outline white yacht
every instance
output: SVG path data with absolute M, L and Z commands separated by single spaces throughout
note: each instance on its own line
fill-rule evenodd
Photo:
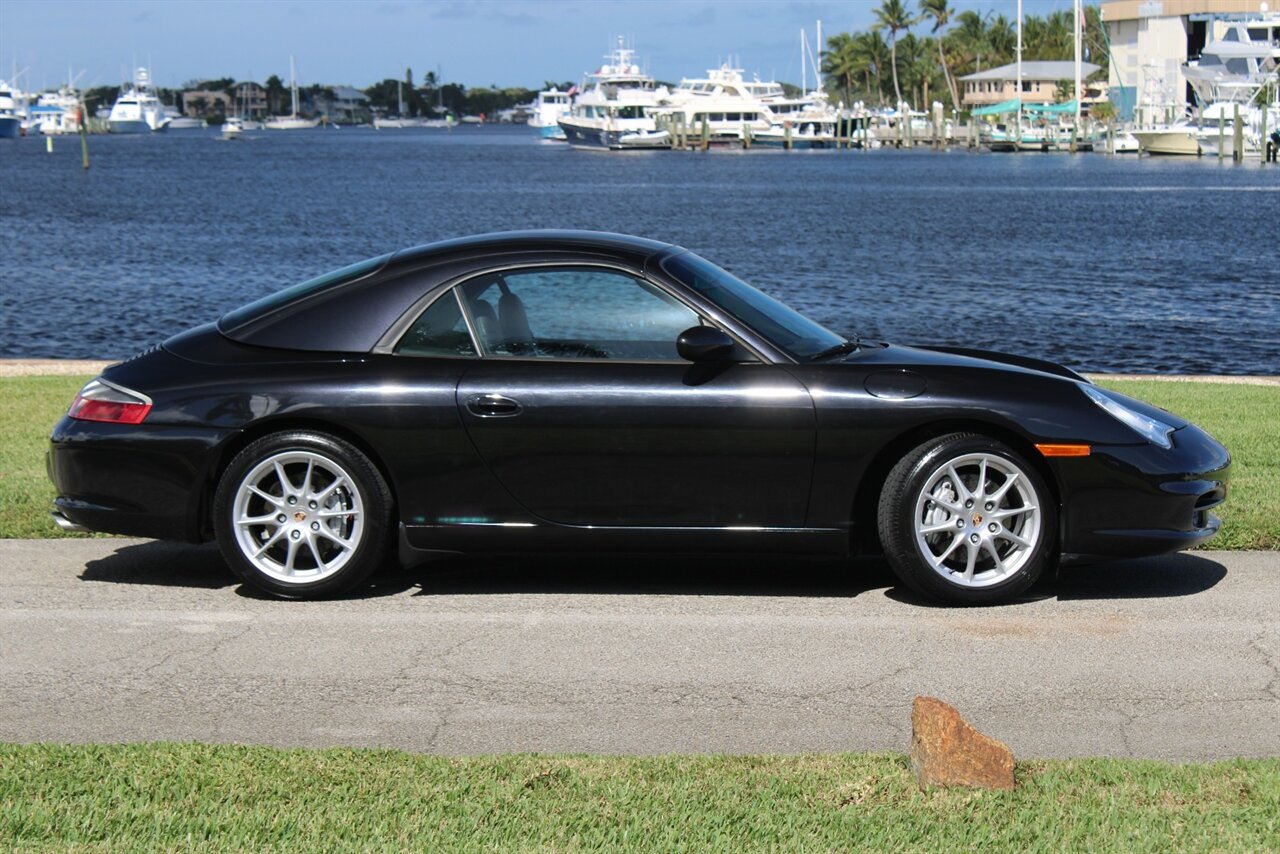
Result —
M 1183 118 L 1168 125 L 1134 129 L 1132 133 L 1143 153 L 1167 155 L 1200 155 L 1217 153 L 1220 140 L 1228 152 L 1234 140 L 1234 120 L 1238 112 L 1244 126 L 1245 154 L 1257 155 L 1262 149 L 1263 109 L 1267 110 L 1265 125 L 1274 129 L 1280 115 L 1274 105 L 1258 106 L 1256 97 L 1261 89 L 1276 78 L 1280 64 L 1280 13 L 1265 18 L 1229 23 L 1224 35 L 1204 46 L 1199 59 L 1184 64 L 1183 72 L 1198 101 L 1195 116 Z
M 1273 104 L 1267 105 L 1264 120 L 1264 108 L 1251 104 L 1242 105 L 1236 102 L 1218 101 L 1202 107 L 1196 119 L 1187 118 L 1160 128 L 1131 130 L 1131 135 L 1136 139 L 1141 152 L 1151 155 L 1216 156 L 1220 149 L 1224 156 L 1233 156 L 1235 118 L 1238 113 L 1242 121 L 1243 154 L 1247 157 L 1260 156 L 1264 144 L 1263 131 L 1280 128 L 1280 108 Z
M 783 94 L 766 94 L 762 100 L 771 113 L 773 124 L 770 129 L 757 135 L 756 139 L 763 145 L 785 145 L 789 130 L 792 148 L 818 148 L 829 147 L 835 144 L 840 113 L 830 105 L 828 95 L 820 90 L 815 90 L 798 97 L 787 97 Z
M 164 108 L 164 114 L 168 121 L 168 130 L 184 130 L 199 129 L 207 127 L 207 122 L 203 119 L 187 116 L 180 112 L 176 107 L 166 105 Z
M 421 119 L 401 116 L 375 116 L 372 121 L 373 127 L 378 130 L 389 129 L 402 129 L 423 127 L 423 122 Z
M 654 115 L 660 102 L 670 95 L 666 89 L 658 87 L 654 78 L 643 72 L 634 60 L 635 54 L 619 37 L 617 45 L 598 70 L 588 75 L 581 94 L 575 100 L 569 113 L 561 116 L 558 123 L 571 147 L 585 149 L 626 150 L 669 147 L 669 135 L 657 129 Z
M 1113 140 L 1109 143 L 1110 147 L 1110 153 L 1115 154 L 1138 154 L 1140 151 L 1140 147 L 1135 137 L 1130 132 L 1121 130 L 1116 132 Z
M 71 86 L 64 86 L 55 92 L 44 92 L 39 95 L 36 103 L 31 109 L 32 119 L 36 121 L 39 132 L 44 135 L 78 134 L 80 130 L 80 94 Z
M 1211 42 L 1202 49 L 1200 59 L 1183 64 L 1183 73 L 1202 105 L 1224 102 L 1245 104 L 1252 101 L 1258 90 L 1270 80 L 1274 80 L 1280 63 L 1280 12 L 1266 18 L 1230 24 L 1222 38 Z
M 117 134 L 139 134 L 163 131 L 167 129 L 170 120 L 165 114 L 163 106 L 152 89 L 148 69 L 141 67 L 135 71 L 134 79 L 131 84 L 126 84 L 111 110 L 108 117 L 108 131 Z
M 230 116 L 225 119 L 221 127 L 221 137 L 225 140 L 231 140 L 243 138 L 243 133 L 245 129 L 244 121 L 239 116 Z
M 316 128 L 319 124 L 319 119 L 306 119 L 298 116 L 299 104 L 299 99 L 294 58 L 291 54 L 290 59 L 291 83 L 291 114 L 287 116 L 272 116 L 263 123 L 264 128 L 274 130 L 294 130 Z
M 541 139 L 561 141 L 566 139 L 565 132 L 559 127 L 559 119 L 571 111 L 573 91 L 563 92 L 554 86 L 550 89 L 539 92 L 528 124 L 536 129 Z
M 18 115 L 18 98 L 14 88 L 0 79 L 0 138 L 17 138 L 22 134 L 23 126 L 22 118 Z
M 654 114 L 665 122 L 673 122 L 683 126 L 692 139 L 699 138 L 705 125 L 710 145 L 741 141 L 745 133 L 751 133 L 754 139 L 774 126 L 774 116 L 770 109 L 752 90 L 762 91 L 769 97 L 783 95 L 779 84 L 746 83 L 741 71 L 726 64 L 718 69 L 709 70 L 706 78 L 683 79 Z

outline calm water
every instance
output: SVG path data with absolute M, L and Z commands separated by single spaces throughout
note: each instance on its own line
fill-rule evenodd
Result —
M 452 132 L 355 130 L 252 134 L 244 142 L 222 143 L 213 132 L 91 139 L 92 170 L 82 173 L 77 139 L 58 139 L 50 156 L 39 139 L 0 142 L 0 357 L 121 357 L 281 286 L 390 249 L 476 232 L 533 227 L 589 228 L 626 232 L 685 245 L 837 330 L 883 340 L 996 348 L 1050 358 L 1083 370 L 1280 374 L 1280 167 L 1183 160 L 917 152 L 754 152 L 592 154 L 536 142 L 525 128 L 482 128 Z

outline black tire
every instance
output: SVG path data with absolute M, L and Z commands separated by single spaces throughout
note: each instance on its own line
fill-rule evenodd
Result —
M 1054 496 L 1040 472 L 1012 448 L 990 437 L 974 433 L 955 433 L 928 440 L 903 457 L 887 475 L 878 506 L 877 527 L 885 556 L 898 578 L 908 587 L 930 599 L 951 604 L 982 605 L 1006 602 L 1029 589 L 1056 557 L 1058 513 Z M 946 467 L 950 464 L 963 489 L 956 487 Z M 1011 480 L 1003 494 L 998 493 L 1005 480 Z
M 222 555 L 234 573 L 246 583 L 278 597 L 296 599 L 330 596 L 352 589 L 382 564 L 387 551 L 392 507 L 392 495 L 382 474 L 359 449 L 336 437 L 312 431 L 287 431 L 261 437 L 238 453 L 219 479 L 213 502 L 213 527 Z M 288 486 L 279 477 L 282 470 Z M 247 489 L 251 482 L 258 491 Z

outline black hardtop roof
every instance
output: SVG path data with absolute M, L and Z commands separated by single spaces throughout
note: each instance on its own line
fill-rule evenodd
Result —
M 609 232 L 581 230 L 544 229 L 495 232 L 445 240 L 399 250 L 389 259 L 388 267 L 406 263 L 411 264 L 443 257 L 489 251 L 556 250 L 586 249 L 597 252 L 646 257 L 676 249 L 674 245 L 644 238 Z
M 368 353 L 395 320 L 448 277 L 472 269 L 482 269 L 498 258 L 549 257 L 561 263 L 604 259 L 642 270 L 653 259 L 686 250 L 666 243 L 607 232 L 555 230 L 533 230 L 483 234 L 408 248 L 351 265 L 268 296 L 224 314 L 217 327 L 226 336 L 241 343 L 283 349 Z

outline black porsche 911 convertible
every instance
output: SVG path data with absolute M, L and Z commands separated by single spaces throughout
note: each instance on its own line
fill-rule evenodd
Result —
M 53 515 L 62 527 L 197 542 L 215 538 L 232 569 L 246 582 L 283 597 L 329 596 L 358 584 L 396 549 L 405 564 L 442 553 L 583 550 L 846 555 L 881 550 L 902 582 L 929 597 L 956 603 L 993 603 L 1020 594 L 1063 554 L 1133 556 L 1185 549 L 1213 536 L 1221 524 L 1209 511 L 1225 499 L 1230 456 L 1209 434 L 1165 411 L 1106 389 L 1057 364 L 1005 354 L 941 347 L 916 348 L 849 340 L 832 333 L 686 249 L 622 235 L 584 232 L 513 232 L 441 242 L 370 259 L 258 300 L 109 368 L 82 390 L 53 432 L 47 468 L 58 492 Z

